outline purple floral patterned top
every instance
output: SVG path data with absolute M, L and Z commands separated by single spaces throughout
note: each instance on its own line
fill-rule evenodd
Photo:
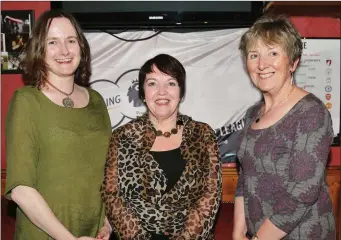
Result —
M 268 128 L 255 130 L 251 128 L 251 124 L 256 118 L 262 104 L 258 103 L 250 108 L 246 114 L 246 126 L 240 136 L 240 147 L 238 155 L 241 164 L 240 175 L 235 196 L 244 196 L 244 205 L 247 229 L 250 234 L 255 234 L 263 222 L 267 217 L 276 226 L 288 234 L 284 239 L 303 240 L 316 239 L 336 239 L 332 203 L 325 179 L 326 167 L 329 152 L 329 148 L 333 138 L 332 121 L 329 112 L 318 98 L 310 93 L 297 102 L 291 110 L 276 123 Z

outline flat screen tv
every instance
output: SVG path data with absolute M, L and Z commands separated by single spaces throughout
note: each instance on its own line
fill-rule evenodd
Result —
M 141 29 L 145 28 L 150 29 L 173 28 L 235 28 L 250 27 L 255 20 L 262 14 L 263 2 L 243 1 L 96 1 L 51 1 L 51 8 L 65 11 L 73 14 L 80 23 L 83 29 L 87 30 L 134 29 Z

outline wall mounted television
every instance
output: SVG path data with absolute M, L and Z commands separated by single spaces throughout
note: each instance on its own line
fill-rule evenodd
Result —
M 95 1 L 51 1 L 51 9 L 58 9 L 73 14 L 80 23 L 84 30 L 90 30 L 133 29 L 150 29 L 173 28 L 216 28 L 237 28 L 250 27 L 255 20 L 262 15 L 263 2 L 249 1 Z

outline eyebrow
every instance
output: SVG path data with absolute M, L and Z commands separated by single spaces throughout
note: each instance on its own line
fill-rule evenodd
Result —
M 152 78 L 147 78 L 145 81 L 145 82 L 150 80 L 154 80 L 157 81 L 157 79 L 150 77 Z M 177 79 L 173 77 L 170 78 L 166 80 L 169 81 L 173 80 L 177 81 Z
M 47 38 L 47 40 L 57 40 L 60 38 L 56 37 L 49 37 L 51 38 Z M 69 36 L 65 39 L 71 39 L 76 38 L 77 40 L 77 37 L 75 36 Z

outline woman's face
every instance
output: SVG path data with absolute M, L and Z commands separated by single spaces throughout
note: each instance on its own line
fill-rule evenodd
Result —
M 46 50 L 45 61 L 49 68 L 49 74 L 61 77 L 65 77 L 72 76 L 76 70 L 80 62 L 80 48 L 78 40 L 76 31 L 69 19 L 65 18 L 54 18 L 51 23 L 50 27 L 48 31 L 46 42 Z
M 144 84 L 145 101 L 148 108 L 150 114 L 151 114 L 158 119 L 166 119 L 172 116 L 177 114 L 178 110 L 178 106 L 180 101 L 180 88 L 176 79 L 162 72 L 153 65 L 153 72 L 146 74 L 146 78 Z
M 291 82 L 291 73 L 295 71 L 296 67 L 297 67 L 298 59 L 292 65 L 288 56 L 282 46 L 278 44 L 271 46 L 266 45 L 259 39 L 248 51 L 246 62 L 248 72 L 250 76 L 252 81 L 257 88 L 264 92 L 277 92 L 287 81 Z

